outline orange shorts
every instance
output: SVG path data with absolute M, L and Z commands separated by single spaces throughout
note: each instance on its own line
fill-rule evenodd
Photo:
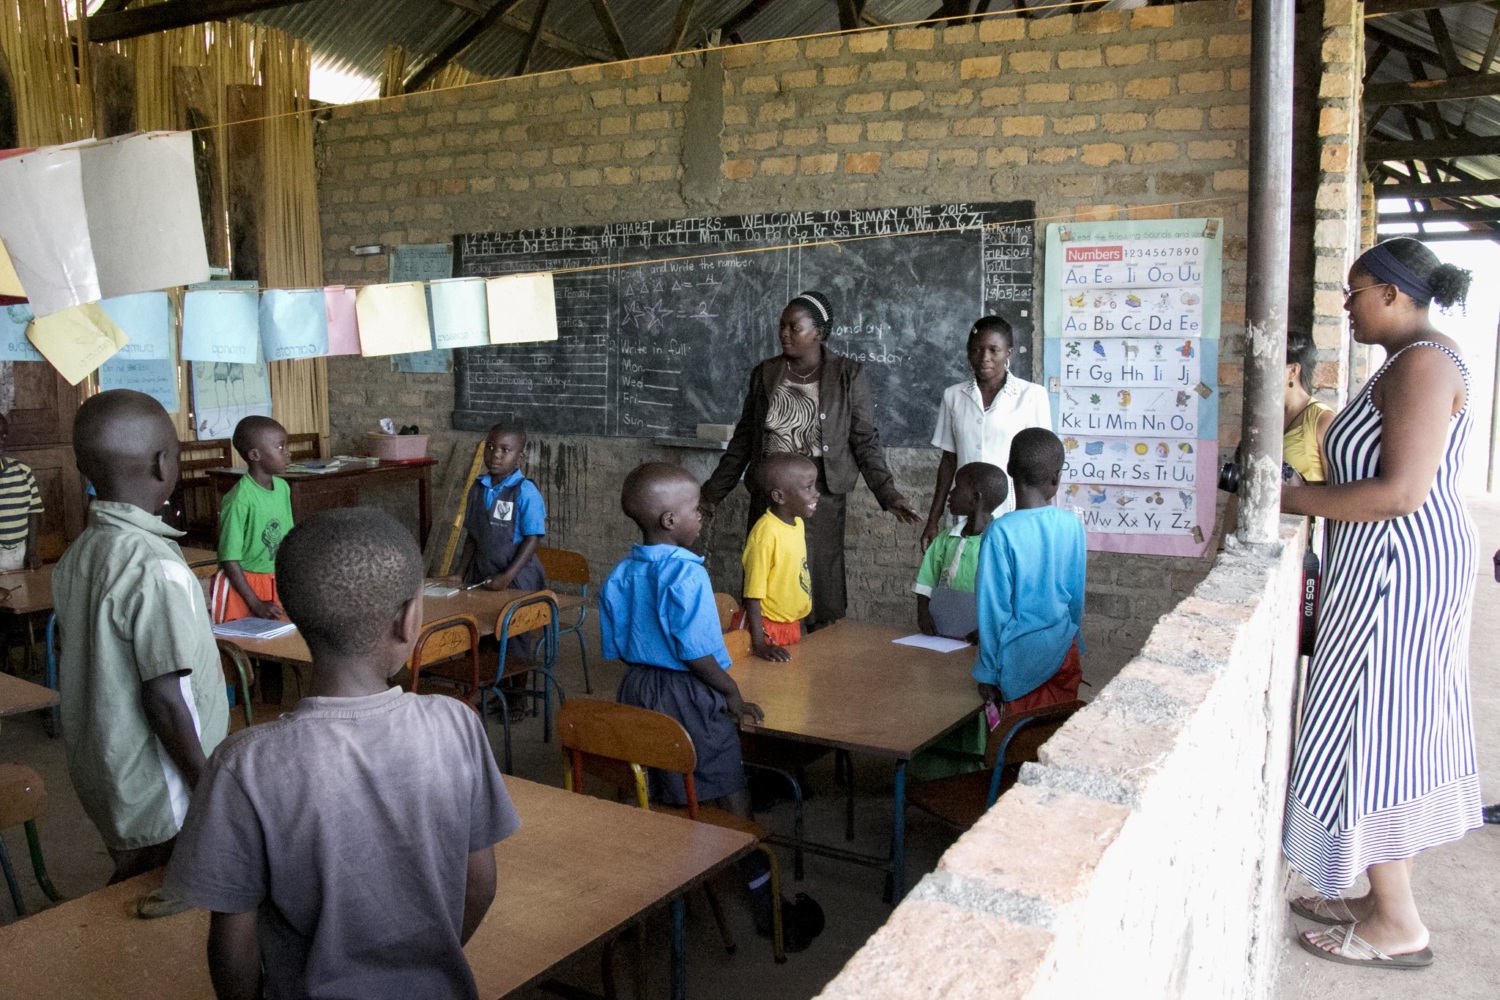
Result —
M 1068 651 L 1058 672 L 1040 687 L 1012 701 L 1005 702 L 1000 705 L 1002 717 L 1038 709 L 1058 704 L 1063 704 L 1076 700 L 1081 680 L 1081 661 L 1076 640 Z
M 801 621 L 785 622 L 775 621 L 762 615 L 763 628 L 767 639 L 776 645 L 787 646 L 799 643 L 802 636 L 802 625 Z M 730 623 L 730 631 L 747 630 L 746 615 L 743 608 L 736 612 Z
M 211 620 L 215 625 L 250 617 L 250 610 L 241 596 L 221 569 L 213 576 L 211 588 Z M 252 592 L 262 601 L 279 603 L 274 574 L 243 572 Z

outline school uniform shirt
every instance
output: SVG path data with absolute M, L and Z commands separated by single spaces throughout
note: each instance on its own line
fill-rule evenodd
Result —
M 766 511 L 751 529 L 742 556 L 744 575 L 743 597 L 760 600 L 763 618 L 782 623 L 798 622 L 812 611 L 811 586 L 803 519 L 799 518 L 788 524 L 772 512 Z
M 717 607 L 703 558 L 678 545 L 636 545 L 611 573 L 599 594 L 600 621 L 603 656 L 631 663 L 686 672 L 686 661 L 711 655 L 724 671 L 732 665 L 720 629 Z
M 937 536 L 925 553 L 912 589 L 916 593 L 930 598 L 937 587 L 942 585 L 961 592 L 974 592 L 983 535 L 965 535 L 966 518 L 960 518 L 952 529 Z
M 0 459 L 0 548 L 8 549 L 23 545 L 27 540 L 30 516 L 44 512 L 44 508 L 36 479 L 30 467 L 21 462 L 8 459 Z
M 364 697 L 305 697 L 290 715 L 242 731 L 219 747 L 200 782 L 168 869 L 165 892 L 192 907 L 227 913 L 256 912 L 267 1000 L 296 997 L 401 998 L 416 997 L 475 998 L 477 990 L 460 942 L 469 855 L 511 836 L 521 825 L 494 760 L 483 724 L 473 711 L 450 697 L 416 695 L 395 688 Z M 507 891 L 502 871 L 498 893 Z
M 955 453 L 957 462 L 955 471 L 972 462 L 985 462 L 1006 471 L 1014 435 L 1029 427 L 1052 429 L 1051 410 L 1046 391 L 1040 386 L 1010 373 L 989 407 L 984 408 L 982 395 L 974 378 L 945 389 L 931 445 L 942 450 Z M 1013 489 L 996 511 L 1006 513 L 1014 510 Z
M 217 556 L 221 562 L 237 562 L 244 573 L 273 574 L 275 570 L 275 556 L 281 542 L 293 526 L 293 519 L 289 486 L 284 479 L 272 476 L 272 488 L 261 487 L 247 472 L 227 494 L 221 505 Z
M 1071 512 L 1055 505 L 1014 511 L 995 521 L 985 532 L 977 575 L 980 653 L 971 675 L 979 682 L 999 687 L 1003 700 L 1012 701 L 1032 691 L 1056 674 L 1074 641 L 1080 642 L 1086 571 L 1085 533 L 1081 520 Z
M 146 721 L 141 696 L 143 682 L 181 671 L 181 692 L 206 756 L 227 734 L 228 707 L 222 670 L 200 581 L 188 568 L 174 539 L 183 535 L 134 505 L 95 499 L 89 509 L 88 526 L 57 563 L 52 580 L 61 645 L 59 681 L 61 719 L 70 775 L 82 806 L 112 851 L 162 844 L 177 834 L 186 813 L 190 790 Z
M 537 486 L 518 469 L 496 484 L 489 474 L 480 475 L 471 486 L 465 512 L 464 530 L 474 543 L 474 560 L 467 583 L 472 583 L 507 571 L 517 548 L 526 536 L 546 536 L 546 504 Z M 530 586 L 518 575 L 513 585 L 520 589 L 539 589 L 542 583 L 540 562 L 533 557 L 537 586 Z

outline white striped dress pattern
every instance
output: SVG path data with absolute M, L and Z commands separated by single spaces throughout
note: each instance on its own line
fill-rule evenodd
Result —
M 1469 691 L 1469 647 L 1478 541 L 1460 493 L 1462 458 L 1473 419 L 1468 403 L 1449 425 L 1447 442 L 1432 491 L 1422 506 L 1410 515 L 1366 524 L 1328 520 L 1323 597 L 1284 820 L 1283 849 L 1289 861 L 1318 892 L 1330 897 L 1343 893 L 1369 865 L 1408 858 L 1480 826 L 1480 795 Z M 1443 345 L 1425 341 L 1410 345 L 1391 357 L 1333 422 L 1325 440 L 1328 482 L 1346 483 L 1376 476 L 1381 454 L 1382 415 L 1371 399 L 1371 388 L 1403 352 L 1421 347 L 1440 349 L 1456 363 L 1468 388 L 1470 375 L 1461 358 Z

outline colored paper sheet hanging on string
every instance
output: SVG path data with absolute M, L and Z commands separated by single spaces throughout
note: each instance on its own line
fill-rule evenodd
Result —
M 0 233 L 36 314 L 42 317 L 84 303 L 200 281 L 210 276 L 189 133 L 139 133 L 103 141 L 46 147 L 0 159 Z
M 263 357 L 269 361 L 290 360 L 328 355 L 329 339 L 326 297 L 323 289 L 271 289 L 262 293 L 259 306 L 259 323 Z
M 182 344 L 182 357 L 185 361 L 254 364 L 260 357 L 259 298 L 257 291 L 246 289 L 225 289 L 189 288 L 184 297 Z
M 0 241 L 0 296 L 19 298 L 25 298 L 26 294 L 3 241 Z
M 330 286 L 324 289 L 326 322 L 328 333 L 328 355 L 334 356 L 357 355 L 361 354 L 356 313 L 356 289 L 344 286 Z
M 71 385 L 77 385 L 128 343 L 128 338 L 98 303 L 88 303 L 34 319 L 28 330 L 28 339 Z
M 428 287 L 431 302 L 434 343 L 435 348 L 455 348 L 485 346 L 490 343 L 488 307 L 485 278 L 474 277 L 432 281 Z
M 104 363 L 99 369 L 100 390 L 125 389 L 135 390 L 151 396 L 163 405 L 168 413 L 175 414 L 180 410 L 177 364 L 172 360 L 135 360 L 125 357 L 123 351 Z
M 132 295 L 102 300 L 99 304 L 115 323 L 129 337 L 129 343 L 121 349 L 122 360 L 151 361 L 171 360 L 173 324 L 170 301 L 166 292 L 145 292 Z
M 366 285 L 357 290 L 356 305 L 362 355 L 366 357 L 383 356 L 431 350 L 431 340 L 424 282 L 411 281 L 395 284 Z
M 7 305 L 0 305 L 0 361 L 24 361 L 35 362 L 45 360 L 27 338 L 26 331 L 33 318 L 30 306 L 24 303 L 16 303 Z
M 554 341 L 558 339 L 557 317 L 552 273 L 539 273 L 488 278 L 486 290 L 489 319 L 490 342 L 494 344 Z

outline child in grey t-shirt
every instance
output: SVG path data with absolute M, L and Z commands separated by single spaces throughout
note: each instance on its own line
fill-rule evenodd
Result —
M 493 845 L 520 827 L 478 715 L 453 698 L 409 694 L 386 685 L 409 655 L 422 626 L 422 559 L 409 533 L 387 515 L 364 507 L 323 512 L 292 529 L 280 547 L 275 568 L 283 606 L 304 635 L 314 662 L 309 694 L 290 715 L 237 733 L 220 746 L 195 792 L 168 874 L 167 889 L 176 899 L 213 912 L 209 936 L 209 968 L 219 996 L 476 997 L 476 988 L 462 948 L 491 905 L 497 883 Z

